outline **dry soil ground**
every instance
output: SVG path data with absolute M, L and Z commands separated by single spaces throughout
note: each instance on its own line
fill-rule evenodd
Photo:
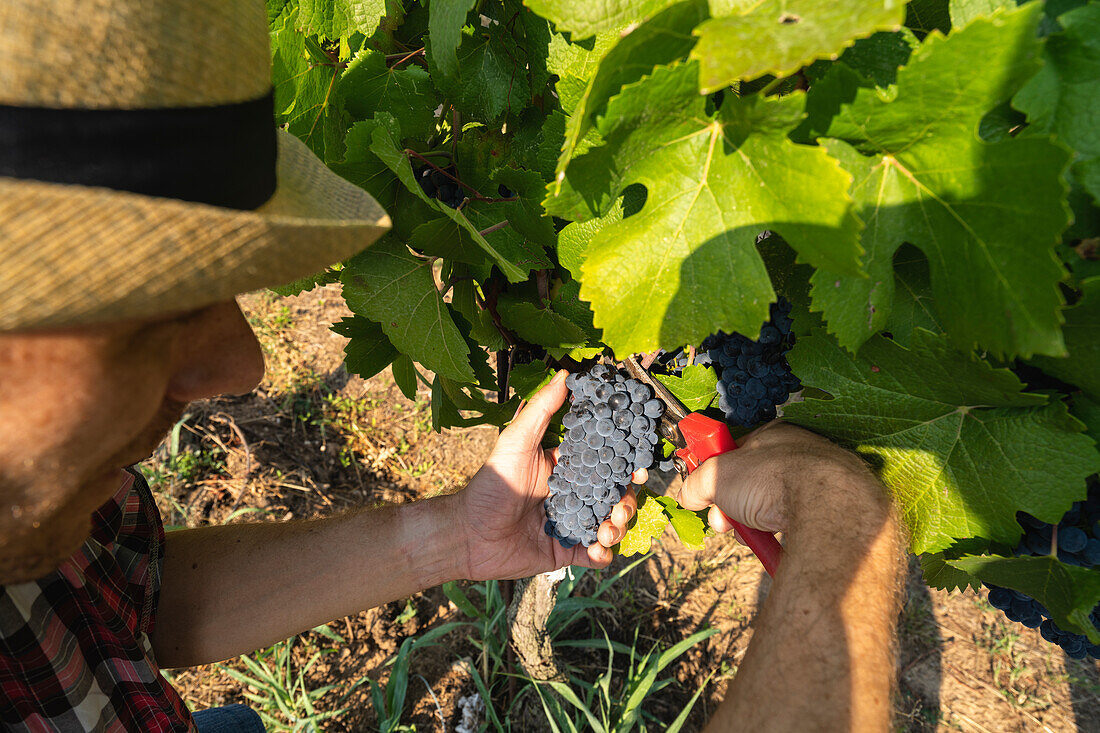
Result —
M 329 514 L 351 507 L 405 502 L 460 488 L 487 455 L 496 434 L 492 427 L 432 433 L 427 391 L 411 402 L 400 395 L 387 372 L 365 381 L 342 368 L 343 339 L 326 328 L 345 313 L 336 285 L 289 299 L 262 292 L 241 299 L 265 349 L 269 372 L 260 388 L 248 396 L 195 403 L 179 429 L 175 446 L 168 440 L 143 467 L 156 489 L 167 525 L 190 526 L 228 521 L 278 521 Z M 930 591 L 922 583 L 914 560 L 900 626 L 896 729 L 900 731 L 1100 731 L 1100 681 L 1097 664 L 1070 660 L 1035 632 L 1009 622 L 979 595 Z M 672 721 L 697 687 L 711 677 L 684 730 L 700 731 L 733 675 L 751 637 L 754 614 L 767 589 L 767 579 L 749 553 L 728 538 L 712 538 L 704 551 L 689 551 L 667 534 L 647 559 L 608 590 L 610 605 L 569 628 L 563 638 L 602 638 L 601 625 L 612 639 L 631 644 L 636 630 L 643 649 L 656 641 L 666 647 L 701 628 L 712 626 L 720 631 L 682 657 L 671 669 L 675 684 L 646 701 L 646 710 L 659 721 Z M 340 697 L 363 677 L 385 681 L 401 641 L 447 622 L 468 619 L 436 588 L 328 625 L 342 643 L 313 632 L 301 636 L 290 651 L 291 669 L 300 670 L 316 650 L 328 650 L 302 677 L 302 690 L 336 685 L 315 702 L 317 710 L 347 709 L 318 727 L 331 731 L 377 730 L 378 720 L 364 684 L 340 703 Z M 475 690 L 466 662 L 484 664 L 469 633 L 457 630 L 413 657 L 402 722 L 420 731 L 453 730 L 460 719 L 458 700 Z M 234 679 L 234 671 L 249 671 L 240 659 L 222 665 L 173 671 L 174 680 L 194 709 L 240 701 L 263 690 Z M 561 653 L 587 679 L 594 679 L 607 664 L 604 652 L 568 648 Z M 627 562 L 620 557 L 608 572 L 584 576 L 576 593 L 583 595 Z M 514 729 L 548 728 L 528 721 Z

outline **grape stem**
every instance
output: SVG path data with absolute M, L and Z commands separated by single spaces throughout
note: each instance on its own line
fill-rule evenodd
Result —
M 385 56 L 385 60 L 388 64 L 391 61 L 395 60 L 397 61 L 389 66 L 398 66 L 406 61 L 424 53 L 425 49 L 423 47 L 408 53 L 403 53 L 389 54 Z
M 546 270 L 538 270 L 536 273 L 536 283 L 540 299 L 544 303 L 549 303 L 550 299 L 549 288 L 549 272 Z
M 498 231 L 510 225 L 510 221 L 506 219 L 485 229 L 480 231 L 479 234 L 484 237 L 485 236 L 496 231 Z

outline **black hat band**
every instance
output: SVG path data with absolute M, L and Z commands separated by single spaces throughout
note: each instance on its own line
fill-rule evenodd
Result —
M 241 103 L 204 107 L 124 110 L 70 109 L 0 106 L 0 176 L 20 179 L 98 187 L 245 210 L 255 209 L 270 199 L 276 189 L 277 140 L 273 114 L 273 94 Z

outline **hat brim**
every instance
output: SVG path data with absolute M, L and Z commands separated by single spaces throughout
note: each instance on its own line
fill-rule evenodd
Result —
M 72 326 L 152 316 L 197 309 L 258 288 L 281 285 L 318 272 L 367 248 L 390 228 L 390 218 L 373 197 L 329 170 L 302 142 L 280 130 L 277 170 L 277 192 L 257 210 L 244 211 L 112 190 L 0 177 L 0 331 Z

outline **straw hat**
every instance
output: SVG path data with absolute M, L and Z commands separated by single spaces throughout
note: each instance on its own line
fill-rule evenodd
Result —
M 0 331 L 85 324 L 195 309 L 252 289 L 282 284 L 314 273 L 367 247 L 390 227 L 389 217 L 369 194 L 330 172 L 304 144 L 274 126 L 267 19 L 263 0 L 0 0 Z

